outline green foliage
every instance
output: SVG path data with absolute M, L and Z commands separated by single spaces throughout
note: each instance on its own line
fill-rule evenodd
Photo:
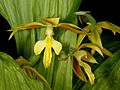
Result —
M 71 22 L 75 21 L 76 17 L 73 13 L 72 15 L 73 12 L 77 11 L 82 0 L 0 0 L 0 14 L 7 20 L 11 27 L 12 28 L 13 28 L 20 25 L 27 24 L 33 22 L 38 22 L 42 20 L 40 19 L 51 17 L 61 17 L 61 21 L 63 21 L 63 20 L 71 23 Z M 70 58 L 69 57 L 68 61 L 62 62 L 64 61 L 59 61 L 57 57 L 53 54 L 52 62 L 51 66 L 47 69 L 45 70 L 42 64 L 42 55 L 41 55 L 39 60 L 37 59 L 34 65 L 33 65 L 39 73 L 43 73 L 42 74 L 46 79 L 50 85 L 53 89 L 54 90 L 66 90 L 66 87 L 68 90 L 72 90 L 72 68 L 71 63 L 72 59 Z M 35 55 L 34 54 L 33 51 L 33 47 L 36 41 L 37 41 L 44 38 L 45 36 L 44 31 L 45 33 L 44 29 L 31 29 L 33 30 L 28 30 L 20 31 L 15 34 L 16 45 L 17 47 L 18 55 L 22 56 L 27 59 L 31 56 Z M 65 48 L 67 47 L 69 49 L 75 47 L 76 39 L 76 34 L 72 32 L 68 31 L 64 32 L 59 35 L 57 35 L 54 37 L 58 36 L 60 36 L 56 38 L 62 43 Z M 44 88 L 40 90 L 46 90 L 46 87 L 43 87 L 42 83 L 39 85 Z M 57 30 L 57 34 L 60 34 L 58 33 L 64 31 L 62 30 Z M 71 44 L 71 40 L 74 41 Z M 68 39 L 68 37 L 72 39 Z M 29 59 L 32 61 L 34 60 Z
M 12 90 L 26 89 L 29 90 L 45 90 L 49 89 L 58 90 L 69 90 L 76 89 L 80 88 L 84 90 L 88 89 L 90 90 L 103 89 L 108 90 L 106 89 L 113 89 L 109 87 L 111 86 L 110 80 L 116 84 L 112 87 L 117 87 L 119 80 L 118 73 L 119 75 L 119 63 L 116 63 L 120 60 L 118 55 L 119 51 L 112 55 L 109 59 L 104 62 L 98 61 L 94 58 L 95 52 L 99 53 L 103 58 L 103 54 L 109 56 L 111 55 L 111 52 L 104 48 L 102 43 L 101 36 L 103 28 L 110 30 L 115 34 L 120 32 L 120 27 L 117 26 L 107 21 L 97 22 L 89 13 L 89 11 L 82 11 L 76 12 L 82 0 L 0 0 L 0 14 L 7 20 L 11 27 L 9 31 L 13 31 L 12 32 L 9 39 L 10 39 L 15 35 L 16 44 L 18 53 L 19 56 L 23 56 L 15 60 L 21 67 L 21 68 L 15 63 L 11 57 L 3 53 L 0 53 L 0 71 L 1 69 L 0 75 L 5 78 L 0 78 L 2 84 L 0 86 L 1 90 L 7 90 L 8 88 Z M 47 27 L 49 26 L 54 27 L 55 35 L 50 33 L 50 37 L 54 36 L 55 40 L 49 40 L 52 38 L 41 44 L 40 40 L 45 38 L 46 33 L 44 28 L 41 29 L 41 27 Z M 49 68 L 45 69 L 42 62 L 44 57 L 42 51 L 45 48 L 47 50 L 50 52 L 44 53 L 45 55 L 50 54 L 48 57 L 51 56 L 49 59 L 51 64 Z M 79 20 L 82 24 L 83 21 L 86 25 L 84 28 L 80 28 L 73 24 L 77 24 L 76 19 L 76 15 L 78 15 Z M 93 86 L 87 83 L 82 86 L 83 82 L 75 78 L 72 83 L 72 79 L 74 79 L 72 69 L 80 80 L 87 82 L 89 78 L 90 83 L 95 85 Z M 100 66 L 90 68 L 93 65 L 88 63 L 97 63 L 99 62 L 103 63 Z M 55 48 L 51 46 L 50 47 L 51 43 L 57 39 L 61 44 L 58 45 L 58 43 L 54 44 Z M 34 44 L 39 40 L 40 42 L 35 49 L 35 56 L 33 51 L 34 47 Z M 59 21 L 56 21 L 52 18 L 56 18 L 61 17 L 59 24 L 58 23 Z M 51 54 L 51 49 L 51 47 L 55 50 L 55 53 Z M 86 37 L 89 41 L 87 43 L 83 43 Z M 59 57 L 54 54 L 56 53 L 58 56 L 63 46 L 63 49 Z M 95 76 L 92 70 L 92 68 L 95 70 Z M 118 79 L 114 81 L 113 76 Z M 56 49 L 61 45 L 61 49 Z M 39 46 L 39 52 L 36 51 Z M 110 76 L 106 78 L 107 74 Z M 38 54 L 42 54 L 39 57 Z M 58 27 L 61 28 L 63 29 L 58 29 Z M 76 37 L 78 33 L 78 38 Z M 9 76 L 12 75 L 12 78 Z M 45 59 L 46 61 L 47 55 Z M 119 89 L 119 87 L 116 88 Z M 18 84 L 17 82 L 18 79 Z
M 35 80 L 31 78 L 28 77 L 28 74 L 27 76 L 19 66 L 17 63 L 15 63 L 14 59 L 5 53 L 1 52 L 0 53 L 0 90 L 41 90 L 43 89 L 42 84 L 43 83 L 39 80 Z

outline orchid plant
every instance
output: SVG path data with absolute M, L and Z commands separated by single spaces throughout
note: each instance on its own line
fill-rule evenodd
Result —
M 106 49 L 105 49 L 103 44 L 101 38 L 102 31 L 107 29 L 112 31 L 115 34 L 120 32 L 120 27 L 117 26 L 107 21 L 96 22 L 96 20 L 91 16 L 89 11 L 80 11 L 76 12 L 78 9 L 82 0 L 0 0 L 0 13 L 7 21 L 11 27 L 10 32 L 11 32 L 9 40 L 15 35 L 15 39 L 17 51 L 19 58 L 15 60 L 8 55 L 0 51 L 0 90 L 40 90 L 48 90 L 46 89 L 53 90 L 80 90 L 80 88 L 85 86 L 85 85 L 90 83 L 91 85 L 86 88 L 88 89 L 81 89 L 84 90 L 91 89 L 91 86 L 95 86 L 97 84 L 98 88 L 94 90 L 100 90 L 101 84 L 103 82 L 103 78 L 101 80 L 100 84 L 98 78 L 101 73 L 100 69 L 98 75 L 95 74 L 91 64 L 99 64 L 97 59 L 94 56 L 97 52 L 99 57 L 100 56 L 104 57 L 104 55 L 110 56 L 112 53 Z M 118 67 L 119 67 L 119 61 L 116 65 L 116 60 L 120 57 L 117 57 L 111 64 L 106 60 L 108 65 L 101 66 L 103 71 L 106 73 L 106 66 L 108 71 L 110 67 L 111 68 L 106 75 L 110 72 L 109 78 L 105 79 L 105 83 L 114 80 L 113 76 L 119 78 L 119 69 L 115 71 L 116 66 Z M 113 88 L 119 86 L 119 79 L 116 83 L 116 80 Z M 109 88 L 110 84 L 103 85 L 105 90 Z M 72 69 L 76 75 L 75 77 L 72 71 Z M 90 41 L 85 42 L 86 39 Z M 81 81 L 88 82 L 83 84 L 84 83 Z M 80 28 L 82 24 L 83 28 Z M 112 58 L 115 57 L 116 53 Z M 102 73 L 102 78 L 104 76 Z M 108 80 L 112 77 L 112 79 Z M 96 79 L 97 83 L 95 83 Z M 119 50 L 118 55 L 119 55 Z
M 87 81 L 86 76 L 84 73 L 85 72 L 87 75 L 89 79 L 91 84 L 94 84 L 95 78 L 94 74 L 92 72 L 91 67 L 85 62 L 93 63 L 97 63 L 96 59 L 93 56 L 95 53 L 96 50 L 102 57 L 103 55 L 104 54 L 109 56 L 112 54 L 107 49 L 103 48 L 101 38 L 100 40 L 100 35 L 102 32 L 102 31 L 101 27 L 112 30 L 115 34 L 116 32 L 120 33 L 119 27 L 116 26 L 109 22 L 103 21 L 104 22 L 95 23 L 95 20 L 86 12 L 85 12 L 82 11 L 74 13 L 78 15 L 80 21 L 82 21 L 82 20 L 87 23 L 87 26 L 81 29 L 81 28 L 73 24 L 69 23 L 59 23 L 60 19 L 61 18 L 45 18 L 43 19 L 43 23 L 37 22 L 33 22 L 29 24 L 23 25 L 13 28 L 7 31 L 12 31 L 11 36 L 10 34 L 9 41 L 15 33 L 20 30 L 30 29 L 35 28 L 46 28 L 45 34 L 46 36 L 44 40 L 38 40 L 34 46 L 34 51 L 35 55 L 39 55 L 44 49 L 43 64 L 45 68 L 48 68 L 50 66 L 52 57 L 52 47 L 56 55 L 59 55 L 62 49 L 62 44 L 54 39 L 54 30 L 57 28 L 61 28 L 67 30 L 69 30 L 78 34 L 79 35 L 77 40 L 76 47 L 74 50 L 69 53 L 66 57 L 62 58 L 63 60 L 71 56 L 75 57 L 75 59 L 73 61 L 73 70 L 78 77 L 82 80 L 86 82 Z M 84 41 L 85 36 L 89 36 L 88 37 L 91 42 L 92 43 L 84 43 L 82 44 L 83 39 Z M 86 51 L 84 48 L 91 48 L 91 52 Z M 88 21 L 90 20 L 94 20 L 92 22 Z M 84 70 L 84 72 L 83 71 L 81 68 L 81 66 Z M 84 20 L 88 19 L 87 22 Z M 81 16 L 83 18 L 80 20 Z

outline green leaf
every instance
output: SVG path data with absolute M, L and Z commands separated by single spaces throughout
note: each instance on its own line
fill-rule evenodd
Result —
M 18 65 L 14 62 L 13 58 L 6 54 L 2 52 L 0 52 L 0 90 L 22 90 L 20 89 L 25 90 L 42 90 L 43 88 L 43 86 L 40 80 L 35 80 L 31 78 L 28 77 Z
M 89 14 L 84 14 L 84 15 L 88 20 L 85 22 L 90 23 L 93 25 L 97 24 L 96 23 L 96 20 Z
M 22 25 L 33 22 L 33 5 L 32 7 L 33 3 L 33 0 L 23 0 L 17 1 L 19 0 L 15 1 L 17 0 L 1 0 L 0 3 L 0 5 L 3 10 L 4 11 L 0 12 L 1 15 L 3 15 L 3 17 L 7 20 L 11 27 L 12 28 L 16 27 L 20 25 Z M 35 31 L 33 30 L 23 30 L 25 31 L 21 31 L 17 33 L 16 32 L 15 38 L 17 46 L 18 55 L 24 56 L 26 58 L 30 57 L 29 56 L 34 54 L 32 48 L 35 42 Z M 29 36 L 29 40 L 28 38 Z
M 55 90 L 58 89 L 56 90 L 61 90 L 61 86 L 63 90 L 66 90 L 66 87 L 68 89 L 69 87 L 69 90 L 72 90 L 72 67 L 71 62 L 72 64 L 72 59 L 69 57 L 68 59 L 64 61 L 60 60 L 59 59 L 59 62 L 57 58 L 54 63 L 55 65 L 56 70 L 54 71 L 54 75 L 57 76 L 53 78 L 53 83 L 54 81 L 53 85 L 53 89 Z M 67 31 L 63 34 L 62 35 L 59 40 L 61 41 L 64 46 L 63 48 L 74 48 L 76 43 L 76 39 L 77 35 L 74 33 L 69 31 Z M 73 41 L 71 44 L 71 40 Z M 70 39 L 68 38 L 72 38 Z

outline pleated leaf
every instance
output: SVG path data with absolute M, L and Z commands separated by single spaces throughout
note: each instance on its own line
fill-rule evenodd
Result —
M 0 0 L 0 4 L 2 11 L 2 13 L 0 10 L 0 14 L 4 16 L 3 17 L 7 20 L 11 27 L 12 28 L 13 28 L 20 25 L 27 24 L 33 22 L 33 0 Z M 27 58 L 31 55 L 33 55 L 33 51 L 32 47 L 34 46 L 35 40 L 35 31 L 33 30 L 30 31 L 26 30 L 24 31 L 20 31 L 16 33 L 15 38 L 17 46 L 18 55 L 21 55 Z
M 6 54 L 2 52 L 0 52 L 0 90 L 41 90 L 43 89 L 42 82 L 39 80 L 35 80 L 28 77 L 18 65 L 14 62 L 13 58 Z
M 72 63 L 71 65 L 72 62 L 70 57 L 65 61 L 56 61 L 59 59 L 56 59 L 54 65 L 55 63 L 55 69 L 56 67 L 57 71 L 54 71 L 55 78 L 54 76 L 53 81 L 54 82 L 53 85 L 53 90 L 61 90 L 62 87 L 62 90 L 67 90 L 65 89 L 72 90 Z M 63 34 L 62 35 L 60 38 L 60 41 L 63 43 L 64 47 L 62 48 L 67 48 L 69 51 L 69 48 L 71 48 L 75 47 L 76 41 L 76 37 L 77 37 L 75 33 L 68 31 L 67 31 Z M 69 39 L 70 37 L 71 39 Z M 71 42 L 72 39 L 72 43 Z
M 36 17 L 35 19 L 38 21 L 42 18 L 51 17 L 60 17 L 60 22 L 61 22 L 67 18 L 72 17 L 70 16 L 74 14 L 72 13 L 75 12 L 78 8 L 81 1 L 82 0 L 58 0 L 60 1 L 54 0 L 38 0 L 34 3 L 36 3 L 35 6 L 36 7 L 35 11 L 37 10 L 39 12 L 35 12 Z M 53 90 L 62 90 L 60 89 L 64 90 L 69 89 L 67 90 L 72 90 L 72 68 L 71 61 L 72 59 L 70 58 L 66 61 L 58 61 L 57 57 L 53 54 L 51 65 L 48 69 L 43 72 L 43 73 L 47 80 L 51 85 Z M 58 33 L 56 34 L 60 34 L 61 35 L 56 35 L 55 33 L 54 37 L 59 36 L 57 39 L 62 43 L 63 47 L 67 47 L 68 51 L 70 49 L 68 48 L 73 48 L 75 47 L 76 39 L 76 34 L 72 33 L 68 31 L 65 32 L 61 34 L 60 33 L 64 31 L 62 29 L 58 30 L 58 29 L 54 31 Z M 37 30 L 37 40 L 43 39 L 44 37 L 44 30 Z M 68 19 L 69 23 L 73 22 L 74 18 L 75 19 L 77 18 L 76 17 Z M 72 39 L 72 43 L 70 43 L 71 41 Z M 38 18 L 39 16 L 40 18 Z M 40 72 L 42 72 L 41 70 Z M 68 39 L 69 38 L 71 39 Z

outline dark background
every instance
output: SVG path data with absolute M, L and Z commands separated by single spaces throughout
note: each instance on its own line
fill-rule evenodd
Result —
M 120 12 L 119 14 L 120 10 L 119 11 L 120 7 L 120 3 L 118 1 L 120 0 L 83 0 L 79 9 L 79 10 L 84 11 L 91 11 L 91 15 L 98 21 L 109 21 L 119 26 L 120 26 Z M 5 52 L 14 57 L 17 57 L 17 53 L 15 43 L 15 41 L 13 37 L 9 42 L 8 39 L 8 38 L 10 34 L 10 33 L 5 30 L 11 29 L 10 28 L 10 27 L 6 20 L 1 16 L 0 17 L 0 52 Z M 115 36 L 113 36 L 113 34 L 109 31 L 103 31 L 105 36 L 106 35 L 109 37 L 107 38 L 120 39 L 120 36 L 119 35 Z
M 17 54 L 15 41 L 14 37 L 10 40 L 8 40 L 10 34 L 11 33 L 6 30 L 10 29 L 10 27 L 7 21 L 0 15 L 0 52 L 4 52 L 10 55 L 15 58 L 17 57 Z
M 84 10 L 91 11 L 91 15 L 98 21 L 103 21 L 104 20 L 105 21 L 106 20 L 111 22 L 115 24 L 120 26 L 120 5 L 119 0 L 83 0 L 81 5 L 79 9 L 82 10 Z

